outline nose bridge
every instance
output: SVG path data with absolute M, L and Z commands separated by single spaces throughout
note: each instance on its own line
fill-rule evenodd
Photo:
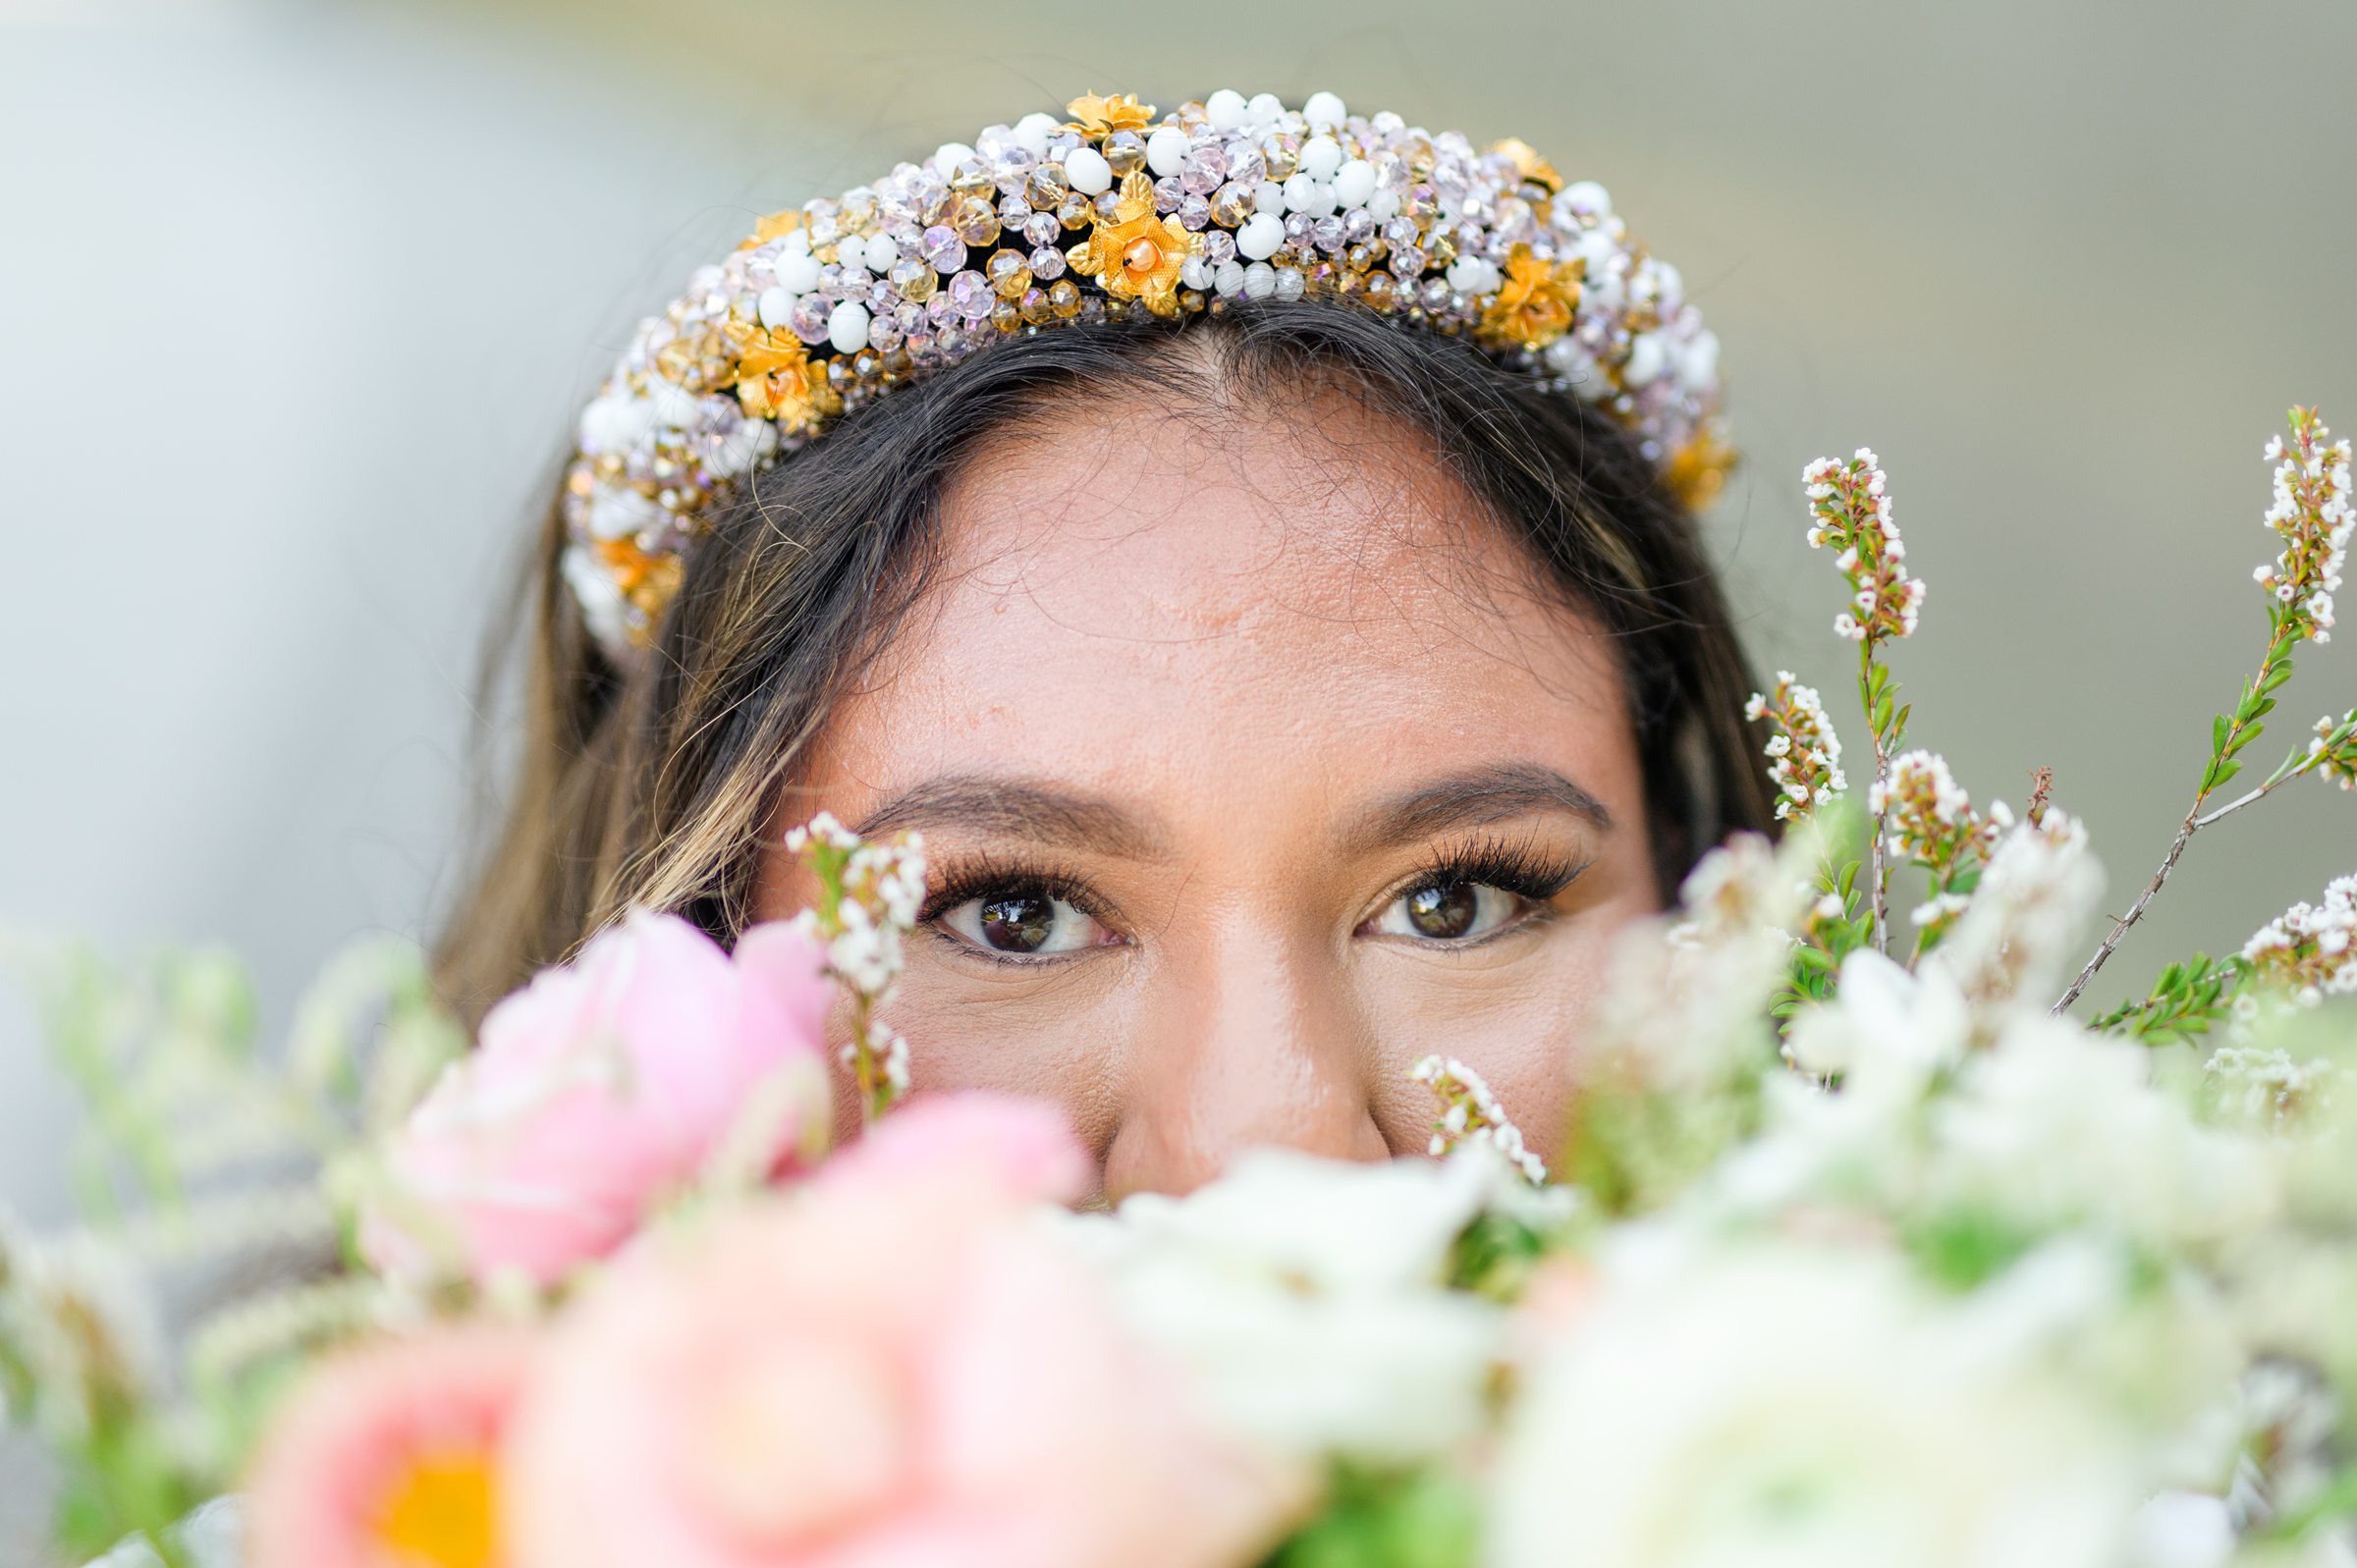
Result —
M 1238 916 L 1206 923 L 1194 940 L 1166 946 L 1151 1023 L 1133 1045 L 1120 1126 L 1108 1154 L 1105 1188 L 1112 1197 L 1137 1190 L 1183 1192 L 1212 1179 L 1242 1150 L 1281 1145 L 1338 1158 L 1381 1159 L 1389 1153 L 1368 1104 L 1365 1040 L 1333 956 L 1311 934 L 1279 930 L 1272 923 Z

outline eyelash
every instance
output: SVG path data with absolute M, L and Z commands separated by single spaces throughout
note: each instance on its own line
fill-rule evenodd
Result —
M 1416 889 L 1434 884 L 1470 883 L 1490 886 L 1521 897 L 1534 906 L 1544 906 L 1584 873 L 1591 861 L 1550 851 L 1532 839 L 1500 837 L 1474 840 L 1466 844 L 1434 848 L 1418 870 L 1396 884 L 1376 906 L 1378 913 L 1395 899 Z
M 1076 875 L 1048 865 L 1014 863 L 982 854 L 942 869 L 938 887 L 929 893 L 919 913 L 918 924 L 929 924 L 965 901 L 989 893 L 1015 892 L 1042 894 L 1067 901 L 1084 913 L 1103 921 L 1106 907 Z

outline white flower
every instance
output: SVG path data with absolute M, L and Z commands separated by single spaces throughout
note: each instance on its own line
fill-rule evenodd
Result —
M 1481 1432 L 1485 1392 L 1500 1354 L 1503 1313 L 1485 1300 L 1440 1287 L 1453 1245 L 1498 1178 L 1499 1165 L 1484 1159 L 1358 1164 L 1271 1149 L 1247 1155 L 1217 1181 L 1182 1198 L 1144 1194 L 1127 1199 L 1113 1219 L 1085 1217 L 1075 1222 L 1112 1271 L 1128 1315 L 1146 1337 L 1172 1353 L 1230 1425 L 1283 1456 L 1313 1461 L 1340 1454 L 1375 1463 L 1406 1463 L 1457 1448 Z
M 1768 1245 L 1636 1259 L 1607 1253 L 1593 1301 L 1536 1366 L 1508 1425 L 1486 1557 L 1490 1568 L 1674 1568 L 1752 1564 L 1838 1568 L 2073 1568 L 2112 1560 L 2138 1497 L 2123 1442 L 2072 1383 L 1986 1356 L 1982 1336 L 1958 1332 L 1952 1312 L 1914 1287 L 1894 1260 L 1871 1253 Z
M 1970 1039 L 1970 1019 L 1963 996 L 1945 972 L 1928 967 L 1920 977 L 1872 949 L 1860 948 L 1843 959 L 1835 1000 L 1797 1015 L 1786 1038 L 1786 1054 L 1800 1069 L 1821 1076 L 1843 1075 L 1845 1093 L 1878 1101 L 1917 1097 L 1935 1074 L 1959 1062 Z

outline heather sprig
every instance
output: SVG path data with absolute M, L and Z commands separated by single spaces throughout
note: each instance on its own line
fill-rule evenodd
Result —
M 2351 724 L 2327 725 L 2308 748 L 2294 752 L 2260 785 L 2224 805 L 2206 810 L 2215 793 L 2241 771 L 2240 754 L 2259 738 L 2279 691 L 2293 676 L 2292 651 L 2303 641 L 2327 642 L 2334 621 L 2332 593 L 2339 588 L 2357 514 L 2351 506 L 2351 446 L 2346 439 L 2334 442 L 2313 407 L 2294 407 L 2288 415 L 2289 439 L 2271 438 L 2264 455 L 2275 466 L 2273 501 L 2262 520 L 2283 543 L 2275 562 L 2258 568 L 2253 576 L 2268 593 L 2270 640 L 2255 676 L 2245 683 L 2232 713 L 2214 716 L 2209 757 L 2192 802 L 2164 859 L 2134 903 L 2115 924 L 2052 1009 L 2058 1015 L 2075 1001 L 2158 894 L 2197 832 L 2261 799 L 2290 779 L 2315 770 L 2336 778 L 2356 742 Z
M 865 841 L 824 811 L 806 825 L 790 830 L 784 841 L 788 850 L 799 856 L 817 884 L 817 900 L 795 918 L 827 950 L 829 971 L 842 985 L 850 1004 L 850 1036 L 841 1057 L 856 1083 L 863 1116 L 870 1122 L 887 1111 L 907 1092 L 907 1042 L 879 1018 L 880 1009 L 890 1000 L 903 968 L 904 937 L 915 925 L 924 900 L 925 867 L 921 835 L 907 831 L 882 841 Z
M 1435 1054 L 1420 1059 L 1410 1070 L 1411 1079 L 1428 1085 L 1440 1107 L 1428 1152 L 1436 1159 L 1465 1145 L 1491 1146 L 1533 1186 L 1546 1186 L 1549 1174 L 1544 1162 L 1527 1145 L 1521 1132 L 1507 1116 L 1484 1078 L 1458 1059 Z
M 1816 689 L 1800 683 L 1790 671 L 1779 671 L 1774 694 L 1754 693 L 1745 707 L 1746 719 L 1767 722 L 1772 730 L 1763 750 L 1770 762 L 1768 773 L 1779 793 L 1775 814 L 1780 821 L 1804 818 L 1845 791 L 1848 784 L 1840 765 L 1842 747 Z

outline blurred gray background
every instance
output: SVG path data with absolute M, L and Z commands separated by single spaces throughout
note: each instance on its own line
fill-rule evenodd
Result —
M 2057 799 L 2090 812 L 2121 907 L 2161 853 L 2197 776 L 2208 725 L 2265 641 L 2252 567 L 2273 555 L 2261 445 L 2294 400 L 2357 428 L 2357 325 L 2349 286 L 2357 6 L 2010 0 L 1962 6 L 1447 0 L 1113 7 L 720 0 L 288 7 L 198 0 L 0 0 L 0 413 L 7 587 L 0 635 L 0 920 L 137 944 L 219 940 L 249 953 L 276 1020 L 306 973 L 358 932 L 425 933 L 452 891 L 474 649 L 570 425 L 631 321 L 767 211 L 1095 86 L 1169 104 L 1224 84 L 1298 98 L 1317 87 L 1486 138 L 1518 134 L 1574 176 L 1603 180 L 1656 250 L 1675 260 L 1722 337 L 1744 467 L 1711 521 L 1759 659 L 1846 690 L 1848 651 L 1823 631 L 1839 599 L 1828 559 L 1805 549 L 1796 472 L 1814 454 L 1879 447 L 1929 600 L 1923 632 L 1895 661 L 1918 709 L 1913 738 L 1946 751 L 1976 797 L 2023 795 L 2032 764 L 2056 768 Z M 2357 801 L 2309 783 L 2201 837 L 2156 913 L 2096 989 L 2111 1001 L 2182 948 L 2222 948 L 2357 859 Z M 0 1000 L 0 1202 L 40 1222 L 61 1217 L 68 1108 L 16 997 Z M 2340 643 L 2302 659 L 2280 740 L 2357 700 L 2357 659 Z

